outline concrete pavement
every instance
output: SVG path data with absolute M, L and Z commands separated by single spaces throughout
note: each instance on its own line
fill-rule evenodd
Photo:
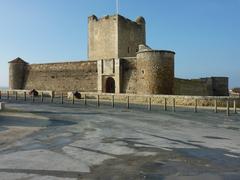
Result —
M 70 179 L 163 179 L 171 180 L 176 179 L 240 179 L 240 118 L 238 114 L 227 117 L 220 113 L 204 112 L 195 113 L 191 112 L 149 112 L 141 110 L 114 109 L 106 107 L 97 109 L 93 107 L 81 107 L 68 105 L 34 104 L 7 104 L 7 110 L 0 113 L 0 180 L 20 180 L 32 179 L 36 180 L 51 179 L 55 180 Z

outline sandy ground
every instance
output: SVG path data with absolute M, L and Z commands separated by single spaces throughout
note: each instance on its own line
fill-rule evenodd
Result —
M 230 179 L 240 180 L 240 114 L 233 114 L 228 117 L 223 113 L 216 114 L 210 111 L 201 111 L 197 113 L 183 110 L 175 113 L 170 111 L 155 111 L 151 112 L 141 109 L 133 109 L 102 107 L 101 108 L 68 105 L 32 104 L 8 103 L 6 111 L 0 113 L 0 180 L 49 180 L 100 179 L 107 180 L 129 179 L 190 180 L 211 179 L 215 180 Z

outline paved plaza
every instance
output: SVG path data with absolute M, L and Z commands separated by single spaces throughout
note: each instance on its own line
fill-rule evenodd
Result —
M 149 112 L 144 109 L 134 109 L 103 107 L 98 108 L 72 105 L 16 103 L 10 103 L 6 104 L 7 111 L 0 112 L 0 180 L 55 180 L 98 179 L 102 180 L 137 179 L 195 180 L 208 179 L 218 180 L 227 179 L 240 180 L 240 114 L 232 114 L 228 117 L 225 113 L 214 113 L 210 111 L 203 111 L 196 113 L 192 111 L 183 111 L 176 112 L 166 111 L 155 111 Z

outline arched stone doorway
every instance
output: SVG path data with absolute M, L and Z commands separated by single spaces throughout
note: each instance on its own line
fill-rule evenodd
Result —
M 106 80 L 106 93 L 115 93 L 115 81 L 112 77 L 108 77 Z

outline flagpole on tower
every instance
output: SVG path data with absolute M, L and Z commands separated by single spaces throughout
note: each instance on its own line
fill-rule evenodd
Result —
M 116 13 L 119 14 L 119 0 L 116 0 Z

